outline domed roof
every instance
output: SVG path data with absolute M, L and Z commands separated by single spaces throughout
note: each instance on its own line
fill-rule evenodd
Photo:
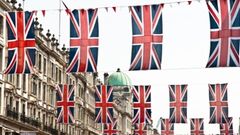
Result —
M 108 85 L 113 86 L 125 86 L 132 85 L 131 79 L 130 79 L 128 75 L 120 71 L 119 67 L 117 70 L 117 72 L 111 74 L 108 79 Z

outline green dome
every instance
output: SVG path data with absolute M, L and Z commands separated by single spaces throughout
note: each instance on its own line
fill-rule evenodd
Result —
M 130 79 L 128 75 L 120 71 L 120 69 L 118 69 L 117 72 L 111 74 L 108 79 L 108 85 L 115 86 L 125 86 L 132 85 L 131 79 Z

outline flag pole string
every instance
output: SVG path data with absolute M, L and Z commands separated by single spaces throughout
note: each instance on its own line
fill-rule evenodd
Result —
M 193 2 L 211 1 L 212 0 L 185 0 L 183 1 L 168 2 L 158 3 L 152 3 L 148 4 L 134 5 L 136 4 L 129 5 L 125 6 L 127 5 L 120 6 L 122 5 L 118 6 L 117 5 L 115 6 L 100 7 L 96 7 L 92 8 L 91 7 L 87 8 L 78 8 L 81 9 L 100 9 L 115 8 L 121 8 L 134 6 L 138 6 L 151 5 L 170 5 L 174 4 L 187 3 L 190 5 Z M 58 12 L 63 10 L 66 11 L 66 7 L 65 5 L 65 9 L 61 8 L 61 3 L 59 6 L 60 8 L 56 9 L 47 9 L 43 10 L 45 9 L 39 10 L 25 10 L 24 8 L 24 11 L 36 11 L 34 12 L 43 11 L 54 11 Z M 65 2 L 62 0 L 58 0 L 61 1 L 63 3 Z M 25 3 L 25 0 L 23 0 L 23 3 Z M 73 9 L 69 8 L 67 9 L 71 10 Z
M 167 71 L 173 71 L 171 70 L 175 71 L 180 70 L 178 71 L 193 70 L 209 70 L 209 71 L 214 69 L 214 70 L 218 69 L 219 70 L 236 69 L 240 70 L 240 68 L 238 67 L 215 67 L 211 68 L 197 67 L 187 67 L 183 68 L 170 68 L 156 69 L 150 70 L 152 69 L 146 70 L 124 70 L 126 69 L 122 70 L 121 68 L 121 72 L 145 72 L 150 71 L 155 72 L 160 71 L 158 72 Z M 118 70 L 97 70 L 97 72 L 105 73 L 106 71 L 106 73 L 109 72 L 115 72 Z

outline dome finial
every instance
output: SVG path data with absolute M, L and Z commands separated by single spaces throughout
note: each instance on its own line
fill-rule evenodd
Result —
M 118 69 L 117 67 L 117 72 L 121 72 L 119 67 Z

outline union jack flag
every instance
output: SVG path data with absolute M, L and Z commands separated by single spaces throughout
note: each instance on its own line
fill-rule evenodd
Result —
M 227 89 L 227 84 L 209 84 L 209 94 L 210 112 L 210 119 L 209 123 L 226 123 L 228 120 L 228 106 Z
M 113 123 L 105 124 L 104 125 L 104 134 L 102 135 L 117 135 L 118 132 L 117 127 L 117 120 L 115 119 Z
M 169 119 L 161 119 L 161 135 L 174 135 L 174 124 L 172 123 L 170 123 Z
M 56 97 L 57 115 L 57 122 L 60 123 L 68 124 L 70 123 L 74 123 L 74 95 L 75 87 L 72 85 L 66 85 L 59 84 L 56 88 Z
M 5 71 L 6 74 L 10 74 L 17 73 L 17 74 L 24 73 L 32 73 L 33 71 L 33 67 L 35 63 L 35 40 L 34 27 L 33 20 L 34 12 L 27 12 L 29 11 L 24 12 L 20 11 L 15 11 L 17 12 L 8 12 L 6 15 L 6 19 L 8 34 L 8 62 L 7 67 Z
M 134 135 L 147 135 L 147 131 L 146 128 L 147 128 L 145 124 L 143 123 L 139 123 L 141 124 L 135 124 Z
M 233 121 L 232 123 L 233 118 L 231 117 L 229 117 L 227 122 L 225 123 L 220 124 L 220 134 L 223 135 L 233 135 Z
M 204 123 L 203 118 L 193 118 L 191 119 L 190 120 L 191 134 L 192 135 L 204 135 Z
M 132 52 L 130 70 L 143 70 L 156 69 L 160 69 L 161 67 L 162 51 L 162 43 L 163 39 L 162 30 L 162 12 L 163 6 L 161 5 L 146 5 L 144 6 L 135 6 L 130 8 L 132 16 Z
M 169 85 L 170 104 L 170 122 L 173 123 L 187 123 L 187 85 Z
M 102 85 L 98 85 L 97 87 L 96 85 L 95 100 L 95 113 L 96 117 L 95 121 L 98 123 L 113 123 L 113 88 L 110 86 Z
M 211 38 L 211 44 L 209 60 L 208 59 L 207 67 L 236 67 L 240 66 L 239 51 L 240 43 L 239 45 L 240 39 L 240 13 L 239 15 L 240 9 L 240 5 L 239 7 L 240 0 L 209 0 L 207 3 L 208 8 L 210 16 Z
M 79 10 L 74 10 L 71 12 L 69 12 L 70 18 L 70 50 L 69 61 L 69 65 L 67 69 L 67 72 L 96 72 L 97 70 L 98 50 L 98 38 L 99 34 L 98 29 L 98 22 L 97 9 L 92 9 L 86 10 L 83 9 Z
M 152 123 L 151 116 L 151 86 L 134 86 L 132 90 L 133 96 L 133 117 L 132 122 L 133 124 L 140 123 Z

